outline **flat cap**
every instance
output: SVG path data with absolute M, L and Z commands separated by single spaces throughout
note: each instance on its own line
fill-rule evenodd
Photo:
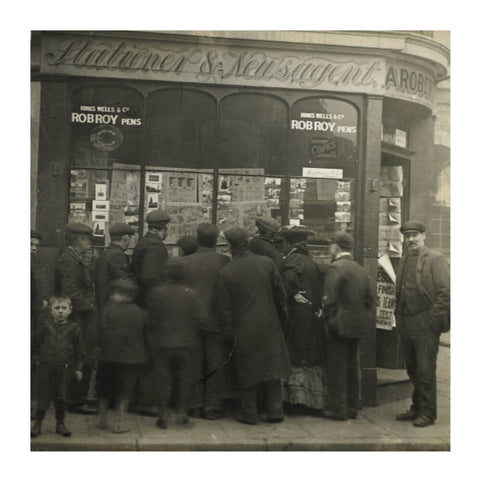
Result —
M 147 224 L 152 225 L 163 225 L 169 222 L 170 222 L 171 219 L 168 213 L 160 209 L 150 212 L 146 217 Z
M 337 244 L 340 248 L 344 249 L 349 250 L 354 248 L 354 240 L 352 236 L 345 232 L 341 231 L 334 233 L 330 238 L 330 243 L 333 244 Z
M 111 288 L 126 292 L 130 292 L 134 293 L 138 292 L 139 288 L 137 284 L 133 280 L 128 278 L 123 278 L 125 279 L 118 279 L 112 282 L 111 284 Z
M 31 236 L 29 237 L 34 238 L 35 238 L 41 241 L 42 239 L 41 235 L 37 232 L 33 230 L 31 230 Z
M 306 227 L 302 225 L 298 226 L 296 225 L 292 226 L 288 225 L 283 227 L 282 228 L 279 233 L 280 235 L 288 240 L 303 240 L 315 234 L 315 233 Z
M 249 234 L 247 230 L 237 227 L 233 227 L 225 232 L 225 237 L 230 244 L 234 246 L 248 245 Z
M 109 231 L 111 235 L 131 235 L 135 234 L 135 232 L 133 228 L 127 224 L 118 222 L 120 223 L 115 223 L 111 226 Z
M 85 224 L 79 223 L 74 223 L 70 224 L 67 224 L 66 228 L 66 232 L 70 233 L 71 234 L 82 235 L 80 234 L 87 235 L 92 235 L 93 231 L 91 227 Z
M 417 220 L 410 220 L 406 222 L 400 227 L 400 230 L 403 235 L 404 234 L 408 232 L 419 232 L 423 233 L 427 230 L 426 229 L 425 225 L 421 222 Z
M 180 247 L 181 248 L 185 255 L 191 254 L 196 252 L 198 248 L 198 245 L 196 237 L 191 235 L 184 235 L 178 239 L 177 243 L 178 247 Z
M 255 219 L 255 223 L 259 229 L 263 229 L 267 231 L 275 233 L 278 232 L 281 226 L 276 220 L 270 217 L 258 217 Z

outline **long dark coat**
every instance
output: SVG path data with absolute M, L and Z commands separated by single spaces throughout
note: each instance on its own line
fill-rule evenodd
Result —
M 111 293 L 111 283 L 116 280 L 128 278 L 132 275 L 131 268 L 128 257 L 120 246 L 111 243 L 104 252 L 99 257 L 95 262 L 94 269 L 95 290 L 99 311 L 104 307 Z
M 96 300 L 94 292 L 94 287 L 90 267 L 74 249 L 67 247 L 60 255 L 56 262 L 55 273 L 55 277 L 56 291 L 70 297 L 73 309 L 70 317 L 73 321 L 78 323 L 82 331 L 84 341 L 87 354 L 87 364 L 92 365 L 95 363 L 98 331 L 98 312 L 96 306 Z
M 138 243 L 133 252 L 132 259 L 132 269 L 138 283 L 141 288 L 148 288 L 162 284 L 165 280 L 165 274 L 164 272 L 165 264 L 169 256 L 167 249 L 161 239 L 148 231 L 144 238 Z
M 265 256 L 258 256 L 245 249 L 235 255 L 232 261 L 221 270 L 219 276 L 219 290 L 218 294 L 221 317 L 225 323 L 226 331 L 236 339 L 235 352 L 238 384 L 240 389 L 250 388 L 261 382 L 287 377 L 291 371 L 291 367 L 279 317 L 284 317 L 286 313 L 285 308 L 286 296 L 280 275 L 273 261 Z
M 212 248 L 199 247 L 196 253 L 183 257 L 185 268 L 184 272 L 185 278 L 185 283 L 193 289 L 197 297 L 199 304 L 199 312 L 202 330 L 211 331 L 219 331 L 218 318 L 217 288 L 219 271 L 230 261 L 229 257 L 218 253 Z
M 325 357 L 325 345 L 324 332 L 317 314 L 322 306 L 323 280 L 319 267 L 309 255 L 307 250 L 299 248 L 290 252 L 285 260 L 282 276 L 287 294 L 288 308 L 288 320 L 285 326 L 285 335 L 292 365 L 296 367 L 307 367 L 323 365 Z M 301 291 L 303 296 L 310 301 L 310 304 L 302 304 L 295 301 L 294 296 Z
M 273 260 L 279 272 L 282 272 L 284 262 L 282 256 L 275 246 L 273 240 L 267 237 L 259 235 L 251 240 L 249 244 L 249 250 L 254 254 L 267 256 Z
M 352 256 L 348 254 L 333 261 L 328 268 L 325 281 L 325 313 L 328 332 L 344 338 L 359 339 L 363 337 L 371 323 L 375 321 L 372 314 L 375 304 L 376 295 L 372 283 L 365 269 L 353 260 Z

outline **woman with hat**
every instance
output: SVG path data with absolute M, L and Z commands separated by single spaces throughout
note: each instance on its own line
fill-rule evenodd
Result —
M 292 406 L 300 406 L 316 409 L 323 409 L 325 393 L 324 370 L 325 341 L 318 316 L 321 308 L 323 283 L 320 268 L 310 256 L 307 245 L 307 238 L 315 234 L 304 226 L 288 226 L 281 230 L 280 235 L 286 239 L 287 249 L 282 276 L 287 294 L 288 320 L 285 326 L 285 336 L 292 365 L 292 373 L 285 382 L 284 400 Z

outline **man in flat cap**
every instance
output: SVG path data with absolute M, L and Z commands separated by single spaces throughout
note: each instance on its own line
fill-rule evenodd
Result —
M 164 242 L 167 236 L 168 223 L 171 221 L 168 213 L 160 209 L 150 212 L 146 217 L 148 231 L 134 249 L 132 257 L 132 270 L 140 289 L 139 304 L 145 308 L 153 288 L 164 284 L 166 275 L 165 270 L 169 255 Z M 157 415 L 158 411 L 155 385 L 158 375 L 154 362 L 153 352 L 149 351 L 150 361 L 149 368 L 140 374 L 137 403 L 137 412 L 149 415 Z
M 135 233 L 132 227 L 124 223 L 114 223 L 110 228 L 111 243 L 103 253 L 97 259 L 94 266 L 94 271 L 95 289 L 97 301 L 97 306 L 100 312 L 105 305 L 111 293 L 111 283 L 119 279 L 125 279 L 132 276 L 131 268 L 129 259 L 125 252 L 128 248 L 131 242 L 131 238 Z
M 397 421 L 412 421 L 415 427 L 425 427 L 433 424 L 437 416 L 436 401 L 436 364 L 440 333 L 450 330 L 450 274 L 446 259 L 440 254 L 425 247 L 425 225 L 417 220 L 409 220 L 400 227 L 408 251 L 400 261 L 397 275 L 396 298 L 396 318 L 408 374 L 414 387 L 411 407 L 407 412 L 397 415 Z
M 232 228 L 225 233 L 233 258 L 220 272 L 219 277 L 218 298 L 220 306 L 220 319 L 224 322 L 227 335 L 234 340 L 234 353 L 241 408 L 237 416 L 237 421 L 248 424 L 256 424 L 258 420 L 257 401 L 257 388 L 264 388 L 266 395 L 267 418 L 268 422 L 280 422 L 284 420 L 281 386 L 281 379 L 290 375 L 291 369 L 287 348 L 280 321 L 286 317 L 286 295 L 280 275 L 274 263 L 270 258 L 251 253 L 248 248 L 248 232 L 240 228 Z
M 133 252 L 132 259 L 132 269 L 138 284 L 145 295 L 148 289 L 162 283 L 164 279 L 164 267 L 169 255 L 166 247 L 163 242 L 167 236 L 168 223 L 170 222 L 170 217 L 167 212 L 159 209 L 151 212 L 146 216 L 146 220 L 148 227 L 148 231 L 141 241 L 138 243 Z
M 212 223 L 200 223 L 197 228 L 197 236 L 198 248 L 196 252 L 185 257 L 185 281 L 192 289 L 198 299 L 200 311 L 200 331 L 194 351 L 193 378 L 195 383 L 192 393 L 190 407 L 190 416 L 195 417 L 203 416 L 208 419 L 212 420 L 224 417 L 223 400 L 225 381 L 224 363 L 227 355 L 225 336 L 219 318 L 217 303 L 217 288 L 219 271 L 231 260 L 226 256 L 215 251 L 219 233 L 218 228 Z
M 254 220 L 259 234 L 250 241 L 249 246 L 250 251 L 258 255 L 263 255 L 271 258 L 275 263 L 280 273 L 283 267 L 283 259 L 279 251 L 275 246 L 274 240 L 281 227 L 279 223 L 274 218 L 263 216 L 265 217 L 259 217 Z
M 66 247 L 57 259 L 55 269 L 55 277 L 56 291 L 71 298 L 72 304 L 72 310 L 71 319 L 80 326 L 84 340 L 87 357 L 81 382 L 72 382 L 69 404 L 71 411 L 89 412 L 95 412 L 95 395 L 90 382 L 96 363 L 96 355 L 98 327 L 98 315 L 91 271 L 91 267 L 86 261 L 91 245 L 92 230 L 89 226 L 79 223 L 75 223 L 66 225 Z
M 355 419 L 360 405 L 360 384 L 359 343 L 369 327 L 374 323 L 375 293 L 373 285 L 365 269 L 354 260 L 352 254 L 354 246 L 354 240 L 347 232 L 338 232 L 333 235 L 330 241 L 330 251 L 332 262 L 327 270 L 325 281 L 324 307 L 327 338 L 327 356 L 328 408 L 323 412 L 326 418 L 338 420 Z

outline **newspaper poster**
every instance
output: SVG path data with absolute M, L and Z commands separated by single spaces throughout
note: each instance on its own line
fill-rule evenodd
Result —
M 376 326 L 378 329 L 391 330 L 395 327 L 395 315 L 394 315 L 396 299 L 395 292 L 395 288 L 396 278 L 392 264 L 388 255 L 384 255 L 379 258 L 377 274 L 377 290 L 376 313 Z

